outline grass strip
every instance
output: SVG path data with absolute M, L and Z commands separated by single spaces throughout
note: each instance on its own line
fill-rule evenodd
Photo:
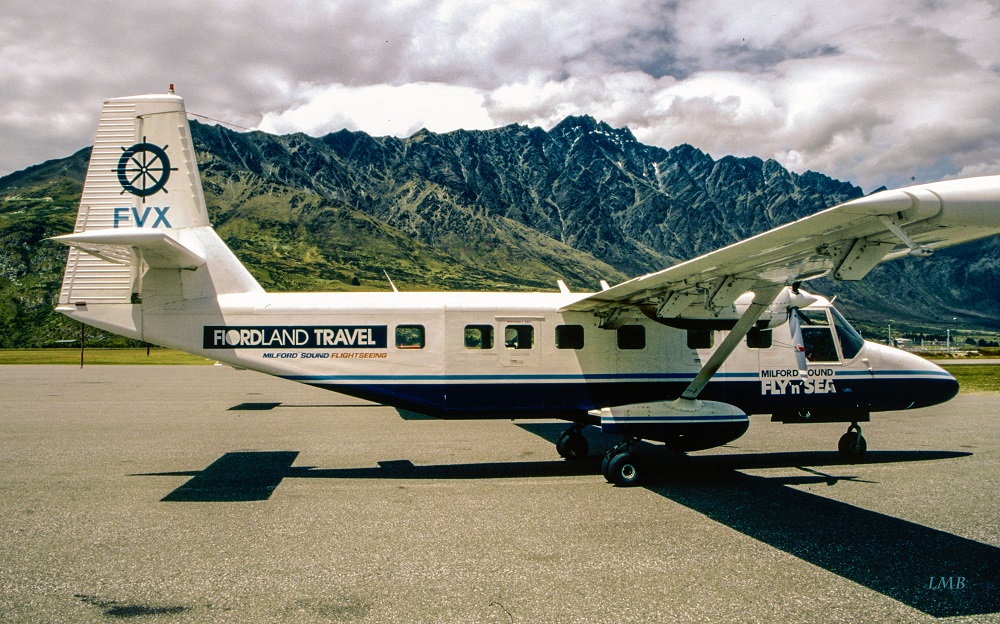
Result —
M 936 362 L 959 381 L 961 393 L 977 393 L 1000 392 L 1000 365 L 992 364 L 971 364 L 949 365 L 942 362 Z
M 207 365 L 214 364 L 215 360 L 170 349 L 151 348 L 148 355 L 146 349 L 114 349 L 86 348 L 84 355 L 84 365 Z M 80 349 L 58 348 L 43 348 L 41 349 L 0 349 L 0 365 L 80 365 Z

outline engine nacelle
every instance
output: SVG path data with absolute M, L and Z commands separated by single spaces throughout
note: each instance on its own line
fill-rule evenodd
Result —
M 700 450 L 720 446 L 738 438 L 746 432 L 749 426 L 749 416 L 735 406 L 724 402 L 693 400 L 680 398 L 673 401 L 668 401 L 632 404 L 596 410 L 590 413 L 601 418 L 602 432 L 619 434 L 663 442 L 672 450 L 682 452 Z
M 787 322 L 790 308 L 806 308 L 820 299 L 800 289 L 796 290 L 786 286 L 781 292 L 776 299 L 758 319 L 758 328 L 766 321 L 768 328 L 774 328 Z M 740 317 L 752 303 L 751 293 L 746 293 L 733 305 Z

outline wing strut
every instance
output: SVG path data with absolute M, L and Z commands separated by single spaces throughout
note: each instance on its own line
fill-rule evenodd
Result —
M 681 399 L 695 400 L 709 381 L 752 328 L 764 311 L 773 304 L 784 288 L 784 284 L 758 283 L 752 290 L 755 294 L 754 300 L 736 323 L 730 332 L 682 394 Z
M 903 229 L 888 216 L 883 215 L 878 218 L 885 226 L 889 230 L 903 242 L 910 250 L 909 255 L 920 257 L 926 257 L 932 255 L 933 251 L 932 249 L 919 245 L 908 236 Z

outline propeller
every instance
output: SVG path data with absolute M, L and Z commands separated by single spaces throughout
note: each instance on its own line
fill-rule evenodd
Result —
M 798 369 L 802 377 L 806 377 L 807 371 L 806 349 L 804 342 L 801 327 L 801 319 L 798 313 L 798 307 L 788 307 L 790 329 L 792 337 L 793 349 L 798 365 Z

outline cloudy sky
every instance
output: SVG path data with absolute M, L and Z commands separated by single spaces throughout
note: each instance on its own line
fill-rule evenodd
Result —
M 815 170 L 861 185 L 867 192 L 878 186 L 1000 172 L 1000 0 L 774 1 L 652 0 L 542 1 L 352 0 L 184 0 L 175 2 L 6 0 L 0 18 L 0 175 L 73 152 L 91 142 L 103 98 L 165 90 L 173 82 L 191 112 L 279 134 L 300 131 L 317 135 L 347 127 L 378 135 L 408 136 L 422 127 L 439 132 L 519 123 L 550 128 L 569 114 L 589 114 L 618 127 L 627 125 L 641 142 L 668 147 L 687 142 L 719 158 L 727 154 L 773 158 L 795 171 Z

